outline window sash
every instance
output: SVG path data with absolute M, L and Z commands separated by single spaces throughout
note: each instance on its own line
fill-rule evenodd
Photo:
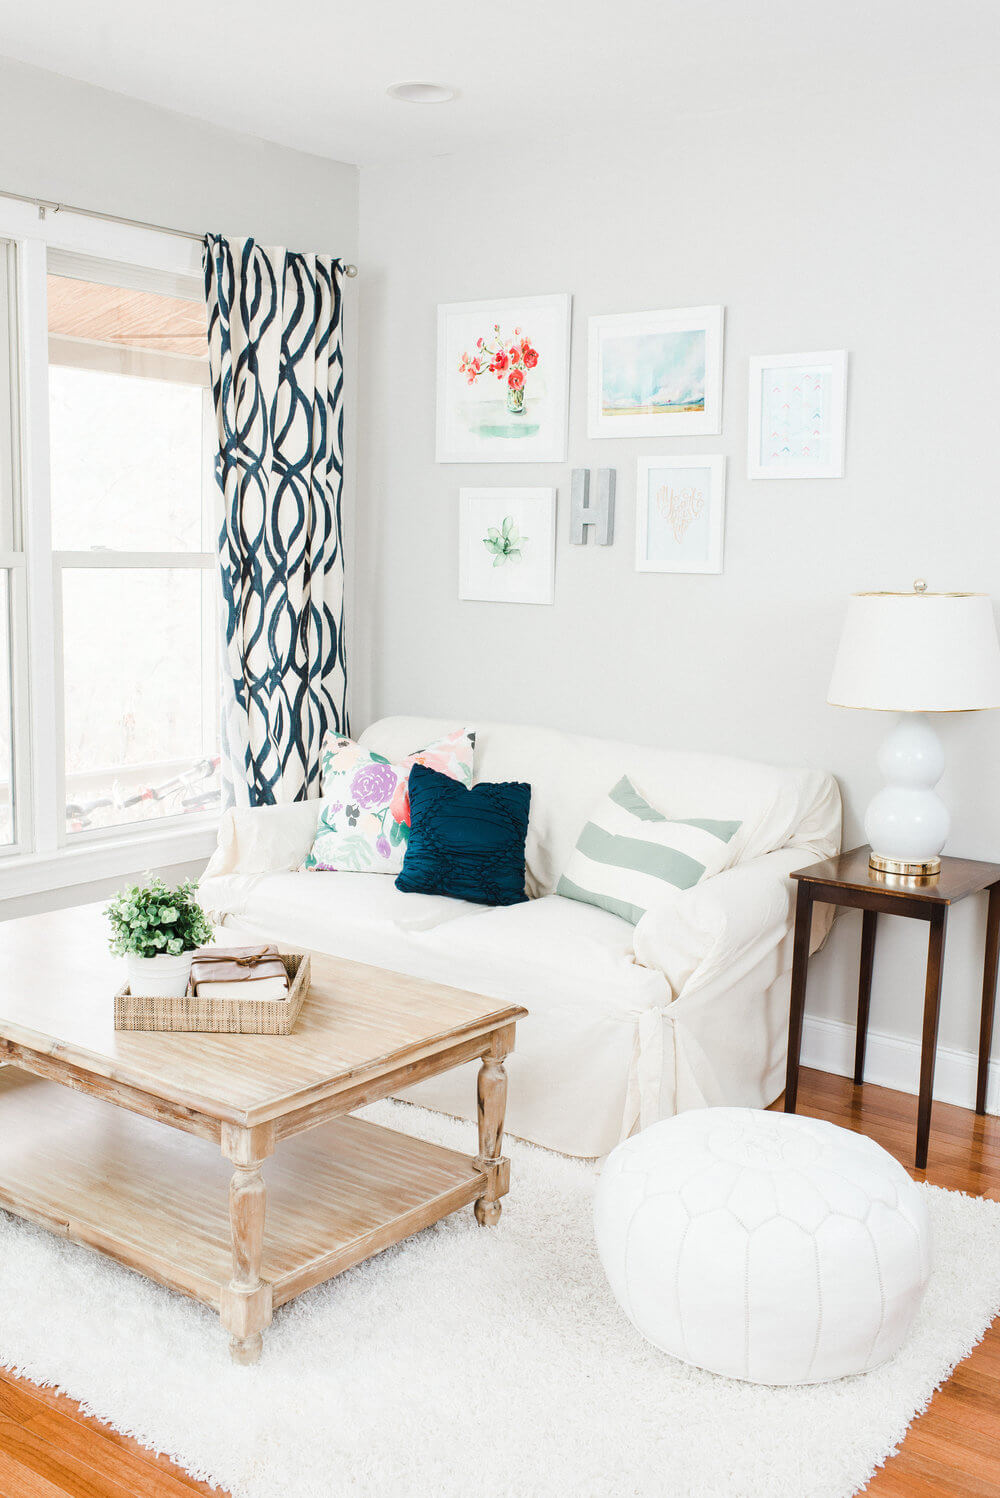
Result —
M 16 844 L 0 848 L 0 894 L 44 887 L 136 868 L 134 848 L 148 843 L 151 863 L 196 856 L 217 818 L 215 813 L 180 815 L 73 834 L 71 847 L 66 846 L 61 674 L 61 621 L 58 599 L 65 567 L 159 566 L 214 569 L 214 552 L 158 553 L 54 553 L 51 543 L 48 407 L 49 344 L 47 306 L 48 272 L 96 277 L 106 271 L 109 282 L 201 299 L 201 245 L 157 232 L 69 216 L 41 216 L 32 205 L 0 202 L 0 256 L 6 256 L 6 241 L 13 242 L 17 273 L 13 301 L 17 335 L 12 341 L 19 389 L 12 433 L 20 448 L 11 464 L 4 452 L 4 370 L 0 367 L 0 470 L 13 468 L 19 489 L 32 496 L 21 523 L 0 525 L 0 566 L 10 575 L 13 648 L 12 714 L 15 724 Z M 217 516 L 214 478 L 210 474 L 204 489 L 203 546 L 213 536 Z M 0 512 L 11 512 L 0 471 Z M 0 329 L 0 359 L 5 363 L 6 329 Z

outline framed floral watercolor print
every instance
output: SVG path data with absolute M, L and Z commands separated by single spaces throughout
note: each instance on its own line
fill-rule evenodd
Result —
M 723 306 L 702 307 L 594 317 L 589 320 L 588 434 L 589 438 L 718 434 L 722 431 Z
M 437 462 L 563 462 L 566 456 L 569 382 L 570 295 L 559 295 L 441 305 L 438 309 Z
M 755 479 L 839 478 L 844 476 L 846 424 L 847 351 L 837 350 L 789 355 L 752 357 L 750 363 L 748 478 Z
M 556 489 L 555 488 L 461 488 L 459 496 L 459 599 L 512 603 L 553 604 L 554 589 Z
M 725 493 L 725 456 L 671 456 L 663 457 L 643 457 L 638 460 L 636 502 L 636 570 L 646 572 L 691 573 L 722 573 Z

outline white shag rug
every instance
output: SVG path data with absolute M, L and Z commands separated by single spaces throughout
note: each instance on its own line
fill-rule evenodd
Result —
M 914 1329 L 896 1360 L 871 1374 L 823 1386 L 779 1390 L 730 1381 L 684 1366 L 646 1344 L 623 1316 L 605 1284 L 590 1226 L 595 1167 L 511 1141 L 512 1189 L 497 1230 L 477 1228 L 469 1208 L 277 1311 L 256 1368 L 233 1368 L 218 1319 L 209 1311 L 85 1250 L 0 1212 L 0 1362 L 40 1383 L 57 1386 L 104 1420 L 240 1498 L 489 1498 L 811 1498 L 850 1498 L 897 1446 L 915 1415 L 979 1339 L 1000 1306 L 1000 1205 L 928 1186 L 936 1265 Z M 473 1127 L 403 1104 L 383 1102 L 363 1115 L 416 1135 L 473 1152 Z

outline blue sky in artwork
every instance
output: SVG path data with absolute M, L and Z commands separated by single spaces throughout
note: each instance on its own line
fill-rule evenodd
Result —
M 621 412 L 653 405 L 660 406 L 704 404 L 705 387 L 706 337 L 704 330 L 682 330 L 636 335 L 607 337 L 602 342 L 602 408 Z

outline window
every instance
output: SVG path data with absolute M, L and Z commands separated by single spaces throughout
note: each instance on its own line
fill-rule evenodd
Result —
M 215 538 L 218 504 L 213 468 L 215 445 L 198 245 L 156 233 L 49 214 L 0 200 L 0 896 L 203 856 L 212 844 L 219 800 L 219 602 Z
M 70 839 L 96 830 L 205 811 L 218 802 L 218 741 L 215 561 L 208 549 L 213 502 L 211 416 L 203 303 L 149 288 L 149 275 L 128 286 L 126 267 L 81 265 L 71 256 L 49 255 L 48 294 L 51 533 L 62 634 L 62 713 L 66 833 Z

